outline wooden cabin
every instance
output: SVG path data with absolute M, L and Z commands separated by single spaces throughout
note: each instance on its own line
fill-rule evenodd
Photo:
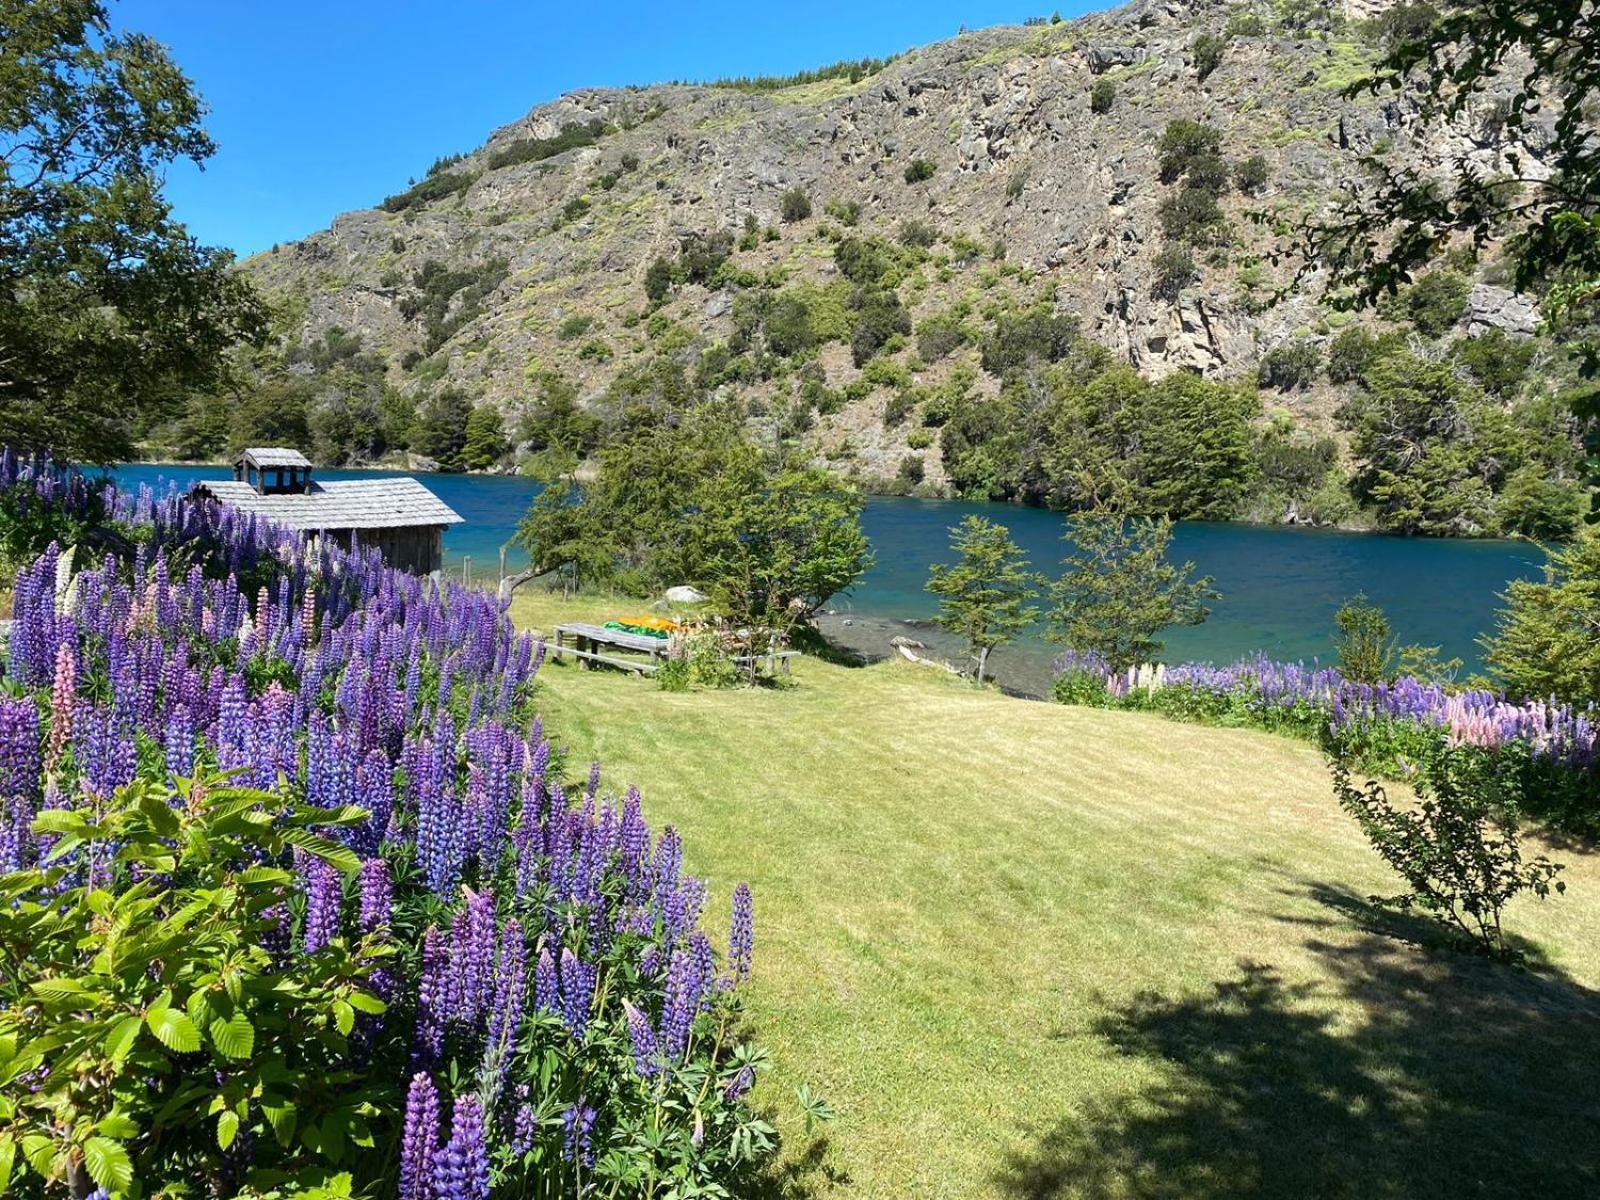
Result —
M 297 450 L 278 447 L 254 447 L 243 450 L 233 462 L 233 480 L 198 482 L 191 493 L 242 511 L 266 517 L 308 536 L 328 537 L 347 545 L 353 536 L 360 544 L 378 548 L 386 564 L 416 574 L 430 574 L 443 568 L 442 538 L 445 529 L 464 520 L 417 480 L 409 477 L 316 481 L 311 463 Z

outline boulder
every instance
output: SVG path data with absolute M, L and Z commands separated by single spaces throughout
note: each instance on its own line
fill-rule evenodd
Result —
M 673 603 L 702 603 L 709 598 L 695 587 L 684 585 L 667 588 L 662 597 L 667 601 Z
M 1507 289 L 1487 284 L 1479 284 L 1469 292 L 1464 320 L 1468 335 L 1478 335 L 1490 329 L 1498 329 L 1515 336 L 1531 336 L 1536 333 L 1539 322 L 1539 314 L 1532 300 Z

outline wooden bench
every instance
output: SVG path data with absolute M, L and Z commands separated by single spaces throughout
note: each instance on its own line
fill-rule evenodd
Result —
M 563 654 L 570 655 L 583 664 L 603 664 L 650 675 L 658 668 L 660 659 L 666 654 L 668 640 L 584 623 L 555 625 L 552 653 L 558 660 Z M 628 651 L 645 654 L 647 661 L 643 662 L 604 653 L 605 649 Z

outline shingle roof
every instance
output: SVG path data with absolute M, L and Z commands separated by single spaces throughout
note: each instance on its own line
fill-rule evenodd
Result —
M 260 514 L 298 531 L 442 526 L 461 523 L 463 519 L 414 478 L 403 477 L 371 480 L 344 480 L 313 483 L 308 493 L 262 495 L 244 481 L 201 481 L 194 489 L 242 512 Z
M 261 468 L 296 468 L 309 469 L 311 465 L 304 455 L 292 448 L 276 447 L 248 447 L 243 450 L 240 456 L 248 458 Z

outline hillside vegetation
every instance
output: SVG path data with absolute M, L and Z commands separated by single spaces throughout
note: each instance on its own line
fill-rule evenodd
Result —
M 1073 507 L 1114 496 L 1176 516 L 1375 524 L 1398 532 L 1564 534 L 1582 505 L 1577 425 L 1559 400 L 1572 372 L 1559 347 L 1537 336 L 1532 305 L 1504 288 L 1498 250 L 1448 259 L 1376 312 L 1351 318 L 1282 260 L 1301 222 L 1323 212 L 1362 154 L 1426 171 L 1464 154 L 1488 172 L 1538 155 L 1538 122 L 1513 141 L 1492 96 L 1448 133 L 1421 128 L 1414 96 L 1344 98 L 1404 20 L 1305 4 L 1140 3 L 1077 21 L 979 30 L 881 62 L 846 63 L 800 76 L 578 91 L 535 109 L 470 152 L 441 159 L 418 181 L 320 233 L 253 258 L 246 269 L 278 303 L 281 336 L 232 410 L 198 395 L 184 419 L 145 431 L 150 443 L 197 456 L 246 439 L 304 442 L 326 461 L 364 461 L 405 452 L 457 468 L 560 467 L 628 428 L 717 393 L 736 398 L 746 424 L 878 489 L 1010 498 Z

